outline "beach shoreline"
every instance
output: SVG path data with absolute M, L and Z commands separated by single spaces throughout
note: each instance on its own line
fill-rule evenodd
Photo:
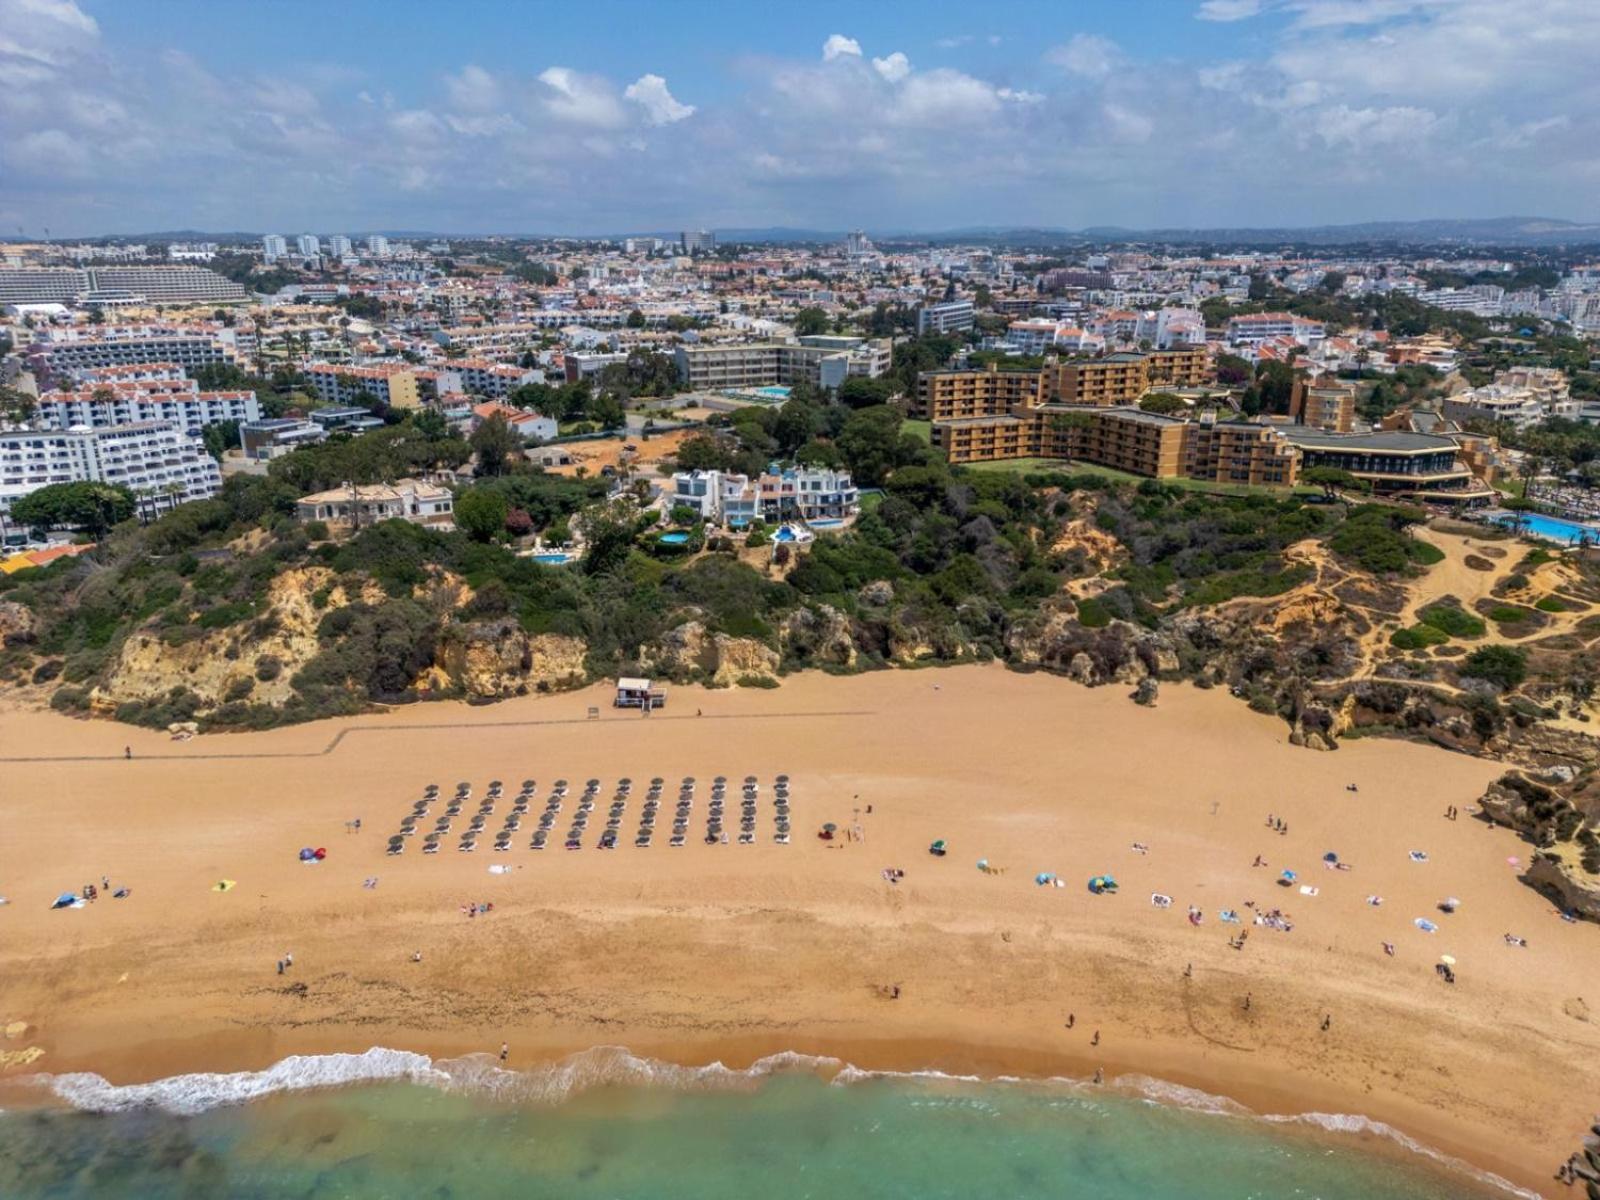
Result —
M 1155 711 L 1054 678 L 978 668 L 795 679 L 777 691 L 672 690 L 666 719 L 583 715 L 604 690 L 507 702 L 491 711 L 448 705 L 191 742 L 43 714 L 0 713 L 4 756 L 81 760 L 9 764 L 11 828 L 32 853 L 4 864 L 1 965 L 10 983 L 0 1021 L 26 1024 L 0 1051 L 44 1051 L 0 1072 L 0 1103 L 22 1101 L 21 1075 L 91 1071 L 123 1084 L 200 1071 L 261 1070 L 288 1056 L 393 1048 L 444 1060 L 511 1044 L 511 1066 L 524 1068 L 611 1043 L 651 1060 L 742 1067 L 776 1052 L 815 1054 L 871 1070 L 1035 1079 L 1144 1076 L 1231 1100 L 1256 1113 L 1356 1113 L 1523 1188 L 1543 1190 L 1591 1117 L 1600 1037 L 1580 998 L 1600 994 L 1591 929 L 1557 923 L 1505 863 L 1530 851 L 1507 831 L 1440 818 L 1446 803 L 1469 807 L 1500 766 L 1401 742 L 1361 742 L 1329 755 L 1287 747 L 1282 726 L 1219 694 L 1167 687 Z M 599 778 L 677 776 L 710 775 L 794 775 L 797 845 L 530 853 L 524 831 L 511 854 L 384 857 L 383 840 L 425 782 L 541 780 Z M 1247 896 L 1295 911 L 1293 934 L 1253 926 L 1247 951 L 1230 950 L 1214 912 Z M 52 914 L 40 899 L 105 871 L 134 888 L 128 899 Z M 1468 902 L 1439 939 L 1398 932 L 1449 889 Z M 1287 899 L 1250 855 L 1294 863 L 1323 895 Z M 815 842 L 821 820 L 864 824 L 865 843 Z M 1451 990 L 1433 978 L 1430 956 L 1448 949 L 1461 958 L 1462 984 Z M 1340 846 L 1356 872 L 1312 872 L 1324 846 Z M 1094 898 L 1083 879 L 1114 869 L 1124 894 Z M 328 862 L 305 869 L 292 856 L 311 841 L 328 845 Z M 1523 956 L 1497 942 L 1504 927 L 1531 935 Z M 954 842 L 951 861 L 926 856 L 933 836 Z M 1151 909 L 1149 891 L 1172 893 L 1176 912 Z M 1426 867 L 1403 861 L 1412 844 L 1433 848 Z M 1067 888 L 1035 887 L 1033 873 L 1049 868 Z M 296 964 L 279 980 L 271 960 L 290 949 Z M 495 910 L 469 920 L 460 905 L 492 900 Z M 978 856 L 1008 868 L 997 877 L 972 870 Z M 1198 930 L 1182 920 L 1190 902 L 1208 913 Z M 208 879 L 238 877 L 237 890 L 212 894 Z M 1281 814 L 1291 832 L 1265 830 L 1264 812 Z M 878 878 L 892 864 L 908 871 L 899 886 Z M 366 831 L 344 835 L 341 822 L 359 814 Z M 1395 961 L 1377 947 L 1405 937 Z

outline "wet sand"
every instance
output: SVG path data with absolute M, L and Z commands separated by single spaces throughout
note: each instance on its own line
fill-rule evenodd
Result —
M 774 690 L 671 689 L 668 709 L 647 719 L 610 710 L 607 688 L 477 708 L 441 703 L 278 731 L 171 741 L 163 734 L 30 712 L 0 712 L 4 833 L 0 851 L 0 1024 L 28 1022 L 0 1051 L 44 1051 L 0 1076 L 92 1069 L 117 1082 L 263 1067 L 289 1054 L 390 1047 L 448 1056 L 511 1045 L 513 1067 L 608 1043 L 674 1062 L 744 1064 L 780 1049 L 830 1055 L 868 1067 L 987 1074 L 1147 1075 L 1230 1097 L 1264 1113 L 1361 1113 L 1524 1186 L 1543 1189 L 1585 1129 L 1600 1095 L 1599 932 L 1562 922 L 1506 861 L 1532 852 L 1509 833 L 1443 811 L 1471 806 L 1500 765 L 1393 741 L 1359 741 L 1327 754 L 1288 747 L 1283 726 L 1221 693 L 1166 686 L 1153 711 L 1130 704 L 1122 688 L 1084 689 L 1057 678 L 972 667 L 839 678 L 802 674 Z M 387 855 L 384 842 L 428 782 L 472 781 L 475 801 L 494 777 L 507 787 L 477 851 Z M 704 845 L 707 791 L 715 775 L 762 778 L 758 845 Z M 794 778 L 794 844 L 773 845 L 769 781 L 781 771 Z M 578 793 L 591 775 L 603 784 L 582 852 L 560 849 Z M 573 785 L 547 850 L 527 848 L 544 797 L 558 776 Z M 616 778 L 635 780 L 616 851 L 594 849 Z M 51 898 L 107 875 L 131 897 L 53 913 Z M 669 780 L 654 846 L 632 846 L 646 780 Z M 489 846 L 525 777 L 540 789 L 508 854 Z M 699 779 L 689 845 L 666 846 L 677 780 Z M 1291 933 L 1251 925 L 1247 899 L 1292 915 Z M 819 842 L 821 822 L 850 828 L 858 808 L 865 841 Z M 1120 895 L 1091 896 L 1088 877 L 1115 874 Z M 1434 974 L 1441 953 L 1459 960 L 1453 988 Z M 1287 866 L 1318 896 L 1274 885 Z M 299 864 L 302 845 L 328 847 L 325 863 Z M 468 920 L 462 904 L 493 901 L 494 912 Z M 1065 887 L 1035 886 L 1036 872 L 1057 872 Z M 1464 901 L 1451 917 L 1434 908 L 1447 895 Z M 1287 836 L 1265 827 L 1269 812 L 1288 820 Z M 1244 914 L 1243 927 L 1219 922 L 1224 907 Z M 1353 869 L 1324 869 L 1330 849 Z

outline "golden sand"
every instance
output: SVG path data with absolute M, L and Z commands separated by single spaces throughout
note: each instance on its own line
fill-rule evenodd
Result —
M 781 1048 L 833 1055 L 867 1066 L 987 1073 L 1149 1075 L 1236 1098 L 1261 1112 L 1361 1112 L 1513 1181 L 1539 1187 L 1577 1143 L 1600 1096 L 1600 1032 L 1588 1015 L 1600 988 L 1596 929 L 1562 922 L 1507 861 L 1531 851 L 1508 832 L 1442 813 L 1472 805 L 1499 765 L 1397 741 L 1359 741 L 1325 754 L 1288 747 L 1283 726 L 1221 693 L 1167 686 L 1153 711 L 1052 677 L 976 667 L 838 678 L 804 674 L 771 691 L 671 689 L 668 709 L 650 718 L 610 710 L 606 688 L 477 708 L 443 703 L 284 730 L 173 742 L 161 734 L 34 713 L 0 713 L 5 853 L 0 869 L 0 1022 L 25 1021 L 49 1071 L 91 1069 L 121 1083 L 188 1071 L 260 1068 L 286 1055 L 386 1046 L 446 1055 L 512 1044 L 513 1066 L 605 1043 L 674 1061 L 743 1063 Z M 510 853 L 444 851 L 385 857 L 385 840 L 426 784 L 506 782 L 490 836 L 524 777 L 541 787 Z M 706 846 L 701 839 L 711 777 L 793 776 L 795 842 L 774 846 L 766 789 L 757 846 Z M 559 848 L 579 789 L 591 775 L 604 782 L 583 851 Z M 558 776 L 573 786 L 548 850 L 527 848 L 543 798 Z M 636 781 L 616 851 L 594 849 L 615 779 Z M 653 848 L 632 846 L 645 780 L 669 780 Z M 700 780 L 688 847 L 666 846 L 677 779 Z M 105 876 L 133 894 L 55 913 L 50 900 Z M 1291 914 L 1292 933 L 1251 925 L 1246 900 Z M 819 842 L 822 821 L 850 828 L 858 810 L 864 841 Z M 1091 896 L 1087 878 L 1115 874 L 1120 895 Z M 1433 969 L 1442 953 L 1456 957 L 1459 982 L 1448 986 Z M 1286 866 L 1318 895 L 1274 884 Z M 296 861 L 303 845 L 328 847 L 321 865 Z M 477 900 L 495 909 L 470 920 L 460 906 Z M 1058 873 L 1065 887 L 1035 886 L 1037 872 Z M 1239 928 L 1217 920 L 1224 907 L 1246 916 Z M 1435 909 L 1446 895 L 1463 900 L 1454 916 Z M 1353 869 L 1325 869 L 1330 849 Z

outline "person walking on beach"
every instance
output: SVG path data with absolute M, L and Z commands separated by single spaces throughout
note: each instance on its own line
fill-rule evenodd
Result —
M 1100 1042 L 1100 1033 L 1098 1029 L 1096 1029 L 1091 1039 L 1091 1046 L 1098 1046 Z
M 285 965 L 283 960 L 281 957 L 277 962 L 277 974 L 281 976 L 285 973 Z
M 1103 1068 L 1097 1068 L 1094 1077 L 1094 1084 L 1103 1084 L 1104 1077 L 1103 1072 Z
M 1247 991 L 1243 1001 L 1243 1010 L 1247 1012 L 1251 1010 L 1252 1000 L 1252 993 Z
M 125 746 L 125 759 L 131 760 L 132 756 L 131 749 L 131 745 L 129 746 Z
M 1321 1029 L 1325 1032 L 1329 1030 L 1331 1026 L 1331 1014 L 1325 1014 L 1321 1024 Z
M 293 954 L 286 952 L 284 956 L 285 968 L 292 968 L 293 964 Z
M 1075 1024 L 1075 1014 L 1069 1012 L 1066 1023 L 1066 1028 L 1070 1030 L 1074 1028 Z
M 509 1052 L 509 1043 L 503 1042 L 500 1049 L 499 1058 L 500 1062 L 505 1062 L 508 1060 Z
M 1187 964 L 1183 975 L 1185 979 L 1192 979 L 1192 962 Z

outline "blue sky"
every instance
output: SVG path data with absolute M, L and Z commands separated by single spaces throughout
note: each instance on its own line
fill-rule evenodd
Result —
M 1254 225 L 1507 214 L 1600 218 L 1600 0 L 1186 0 L 738 3 L 620 0 L 565 4 L 330 0 L 0 0 L 0 229 L 73 234 L 177 228 L 344 231 L 380 228 L 573 233 L 777 225 L 893 231 L 981 225 Z

